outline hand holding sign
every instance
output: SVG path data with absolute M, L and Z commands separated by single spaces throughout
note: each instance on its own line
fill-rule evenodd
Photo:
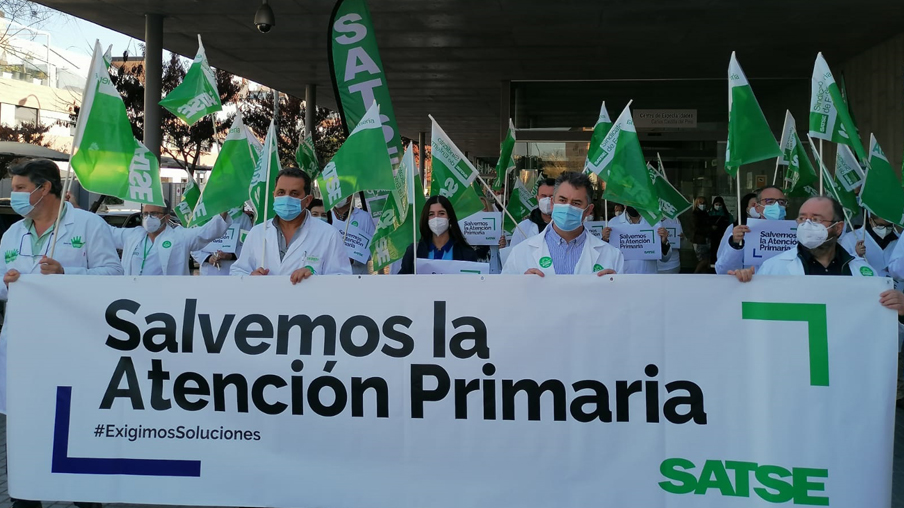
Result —
M 767 259 L 797 246 L 797 222 L 792 220 L 777 220 L 749 219 L 747 226 L 750 232 L 745 236 L 744 249 L 744 264 L 750 266 L 759 266 Z

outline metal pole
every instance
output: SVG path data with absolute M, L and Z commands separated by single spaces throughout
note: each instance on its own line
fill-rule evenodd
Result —
M 272 90 L 274 103 L 273 110 L 273 122 L 275 127 L 275 131 L 278 132 L 278 128 L 279 122 L 278 123 L 279 113 L 279 92 L 275 89 Z
M 305 89 L 305 133 L 304 131 L 305 136 L 310 135 L 314 140 L 316 111 L 316 85 L 308 84 Z
M 425 175 L 426 159 L 425 146 L 426 148 L 426 132 L 420 131 L 418 138 L 418 151 L 419 155 L 418 168 L 422 183 L 426 181 Z
M 821 170 L 819 181 L 819 194 L 822 195 L 824 194 L 824 175 Z M 820 138 L 819 143 L 819 156 L 821 160 L 824 160 L 823 153 L 823 139 Z
M 148 149 L 152 153 L 159 159 L 161 151 L 162 132 L 161 119 L 161 109 L 158 103 L 162 98 L 163 16 L 159 14 L 146 13 L 145 38 L 145 84 L 144 107 L 144 143 Z

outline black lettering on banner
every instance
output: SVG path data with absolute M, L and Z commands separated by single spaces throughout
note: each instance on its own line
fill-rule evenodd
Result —
M 218 412 L 226 412 L 225 391 L 228 386 L 233 386 L 235 389 L 236 411 L 240 413 L 247 413 L 249 408 L 248 403 L 248 383 L 244 376 L 233 373 L 225 376 L 221 374 L 214 374 L 213 379 L 214 410 Z
M 410 318 L 403 316 L 391 316 L 383 323 L 382 330 L 387 339 L 400 343 L 400 348 L 393 348 L 388 344 L 384 344 L 381 350 L 385 355 L 395 358 L 402 358 L 411 354 L 414 350 L 414 339 L 409 335 L 396 329 L 399 325 L 405 328 L 410 328 L 413 322 Z
M 584 390 L 593 390 L 592 394 L 578 396 L 573 399 L 570 408 L 571 415 L 576 420 L 583 423 L 587 423 L 597 419 L 602 422 L 607 423 L 612 423 L 612 413 L 609 407 L 609 395 L 608 390 L 604 384 L 598 381 L 592 380 L 586 380 L 573 383 L 572 388 L 577 392 Z M 595 407 L 593 411 L 586 411 L 583 407 L 592 403 Z
M 616 418 L 618 422 L 629 422 L 629 399 L 631 395 L 642 391 L 642 382 L 638 380 L 628 385 L 627 381 L 616 381 Z
M 442 367 L 432 364 L 411 364 L 411 418 L 424 418 L 424 403 L 440 401 L 447 395 L 450 389 L 450 379 L 448 374 Z M 436 380 L 436 388 L 432 389 L 425 388 L 425 378 L 430 377 Z
M 182 331 L 182 352 L 187 353 L 193 352 L 193 343 L 194 323 L 197 307 L 197 299 L 187 299 L 185 304 Z
M 467 397 L 469 393 L 480 389 L 480 380 L 478 379 L 467 380 L 463 379 L 455 379 L 454 399 L 455 401 L 455 419 L 467 419 Z
M 202 398 L 192 401 L 188 400 L 187 396 L 199 396 L 206 397 L 210 396 L 210 386 L 203 376 L 194 372 L 185 372 L 176 377 L 173 388 L 173 397 L 179 407 L 187 411 L 199 411 L 208 405 L 209 401 Z M 196 386 L 190 386 L 189 383 L 194 383 Z
M 356 315 L 345 321 L 340 330 L 340 343 L 343 350 L 348 354 L 355 357 L 364 357 L 373 353 L 379 345 L 381 336 L 379 327 L 371 318 L 361 315 Z M 366 339 L 363 345 L 359 346 L 355 343 L 352 336 L 356 327 L 362 327 L 366 333 Z
M 281 402 L 269 403 L 265 400 L 264 393 L 267 386 L 272 386 L 278 389 L 287 386 L 286 380 L 278 376 L 268 374 L 260 377 L 253 383 L 252 390 L 252 400 L 256 408 L 265 414 L 272 415 L 280 414 L 287 409 L 287 405 Z
M 476 356 L 482 359 L 489 359 L 489 348 L 487 342 L 487 331 L 486 326 L 480 319 L 468 316 L 464 316 L 456 319 L 451 322 L 456 331 L 459 327 L 466 326 L 471 326 L 474 331 L 463 331 L 456 334 L 451 338 L 449 346 L 451 352 L 456 358 L 465 359 Z M 473 346 L 469 349 L 464 346 L 465 341 L 473 341 Z
M 537 421 L 541 420 L 541 397 L 544 392 L 550 392 L 553 397 L 553 415 L 555 421 L 564 421 L 566 417 L 566 395 L 563 383 L 558 380 L 547 380 L 540 384 L 533 380 L 527 379 L 517 381 L 502 379 L 502 388 L 503 420 L 514 420 L 516 415 L 515 406 L 516 395 L 520 392 L 525 392 L 528 403 L 528 420 Z
M 130 321 L 118 317 L 117 313 L 121 310 L 127 311 L 135 315 L 141 306 L 137 302 L 126 299 L 121 299 L 113 302 L 108 306 L 105 312 L 106 323 L 115 330 L 126 333 L 128 338 L 126 340 L 118 339 L 112 335 L 108 335 L 106 342 L 107 346 L 113 349 L 121 351 L 130 351 L 138 348 L 141 343 L 141 332 L 137 325 Z
M 241 352 L 250 355 L 256 355 L 265 353 L 271 345 L 263 341 L 255 345 L 251 345 L 247 339 L 273 339 L 273 327 L 271 322 L 264 316 L 260 314 L 251 314 L 242 318 L 236 326 L 235 335 L 235 339 L 236 345 Z M 252 325 L 256 325 L 260 328 L 256 330 L 249 329 Z
M 164 398 L 164 382 L 171 377 L 168 371 L 163 370 L 162 361 L 158 359 L 152 359 L 152 369 L 148 373 L 148 379 L 152 381 L 151 398 L 151 407 L 155 410 L 168 410 L 171 406 L 171 400 Z
M 235 314 L 225 314 L 215 338 L 213 335 L 210 316 L 209 314 L 201 314 L 199 317 L 201 331 L 207 352 L 214 354 L 220 353 L 228 335 L 232 324 L 235 318 Z
M 374 377 L 363 379 L 359 377 L 353 377 L 351 386 L 352 414 L 353 417 L 364 417 L 364 394 L 369 389 L 373 389 L 375 396 L 375 401 L 378 418 L 389 418 L 389 392 L 387 383 L 383 378 Z
M 669 399 L 664 403 L 663 412 L 665 417 L 670 423 L 681 424 L 686 423 L 691 420 L 698 424 L 703 425 L 707 423 L 707 417 L 704 407 L 704 402 L 703 393 L 699 386 L 694 383 L 689 381 L 680 380 L 666 384 L 665 387 L 668 393 L 678 390 L 685 390 L 689 395 L 680 397 L 676 396 Z M 679 414 L 677 410 L 680 405 L 685 405 L 689 406 L 689 411 L 683 414 Z
M 445 358 L 445 336 L 446 302 L 442 301 L 434 301 L 434 351 L 433 356 L 436 358 Z
M 164 313 L 154 313 L 146 317 L 145 322 L 150 325 L 155 322 L 160 322 L 162 326 L 150 328 L 144 333 L 143 341 L 145 348 L 150 352 L 157 353 L 165 350 L 172 353 L 178 352 L 179 348 L 178 342 L 176 338 L 176 324 L 174 316 Z M 154 337 L 158 335 L 163 336 L 163 341 L 159 343 L 154 341 Z
M 333 376 L 327 375 L 315 378 L 310 384 L 307 391 L 308 405 L 315 413 L 321 416 L 331 417 L 340 414 L 344 409 L 348 400 L 348 395 L 345 387 L 340 380 Z M 322 393 L 324 388 L 329 388 L 333 396 L 332 402 L 328 405 L 322 400 Z
M 140 391 L 136 374 L 133 363 L 130 357 L 122 356 L 118 362 L 101 402 L 100 409 L 110 409 L 116 398 L 127 398 L 131 403 L 132 410 L 143 410 L 144 406 Z M 119 388 L 123 378 L 126 379 L 126 388 Z
M 323 354 L 327 356 L 334 356 L 336 351 L 336 321 L 332 316 L 326 315 L 320 316 L 312 320 L 308 315 L 297 315 L 290 318 L 286 315 L 280 315 L 278 319 L 277 332 L 277 346 L 276 353 L 280 355 L 287 355 L 289 350 L 289 335 L 293 327 L 298 327 L 300 344 L 298 350 L 300 355 L 312 355 L 313 332 L 317 327 L 322 328 L 324 341 Z

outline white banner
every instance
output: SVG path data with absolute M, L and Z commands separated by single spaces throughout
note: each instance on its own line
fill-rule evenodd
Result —
M 602 240 L 602 232 L 606 225 L 606 221 L 584 221 L 584 226 L 590 234 Z
M 449 260 L 437 260 L 417 258 L 416 263 L 416 269 L 418 274 L 489 274 L 489 264 L 477 262 Z
M 240 229 L 238 225 L 234 225 L 229 227 L 226 231 L 223 236 L 211 242 L 208 246 L 217 250 L 219 250 L 225 253 L 235 253 L 239 237 L 239 231 Z
M 366 264 L 370 257 L 370 243 L 373 237 L 357 225 L 357 221 L 353 220 L 348 226 L 347 235 L 344 227 L 340 232 L 344 237 L 344 243 L 350 259 Z
M 631 224 L 612 225 L 609 244 L 621 251 L 625 260 L 659 260 L 662 256 L 661 246 L 658 234 L 653 227 Z
M 502 230 L 502 212 L 479 212 L 459 221 L 459 225 L 466 240 L 470 245 L 481 245 L 498 246 L 500 237 Z
M 790 220 L 777 220 L 755 219 L 747 219 L 747 225 L 751 231 L 745 235 L 744 244 L 744 265 L 759 266 L 766 260 L 776 255 L 795 247 L 797 243 L 796 231 L 797 227 L 796 221 Z
M 10 287 L 7 437 L 11 497 L 144 504 L 350 508 L 366 506 L 459 508 L 756 507 L 827 505 L 837 508 L 890 507 L 896 361 L 896 315 L 878 304 L 878 295 L 891 284 L 885 278 L 756 276 L 748 285 L 729 277 L 682 275 L 431 277 L 313 277 L 293 287 L 287 277 L 122 277 L 25 275 Z M 618 333 L 600 333 L 599 302 L 617 319 Z M 537 295 L 555 295 L 537 312 Z
M 672 249 L 680 249 L 680 237 L 678 233 L 678 227 L 664 227 L 668 232 L 668 241 Z

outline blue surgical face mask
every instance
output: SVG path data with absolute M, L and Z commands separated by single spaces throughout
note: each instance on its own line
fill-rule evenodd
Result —
M 763 216 L 765 219 L 772 220 L 784 220 L 786 216 L 786 211 L 785 207 L 776 202 L 771 204 L 764 207 Z
M 33 211 L 34 207 L 30 202 L 30 195 L 42 189 L 42 187 L 37 187 L 33 192 L 11 192 L 10 199 L 10 205 L 16 213 L 24 217 Z M 38 201 L 39 204 L 43 196 Z
M 560 230 L 568 232 L 576 230 L 582 225 L 582 220 L 585 209 L 578 208 L 571 205 L 558 203 L 553 206 L 552 217 L 553 222 Z
M 274 211 L 282 220 L 290 221 L 298 217 L 302 213 L 301 199 L 290 196 L 284 195 L 275 197 L 274 202 Z

